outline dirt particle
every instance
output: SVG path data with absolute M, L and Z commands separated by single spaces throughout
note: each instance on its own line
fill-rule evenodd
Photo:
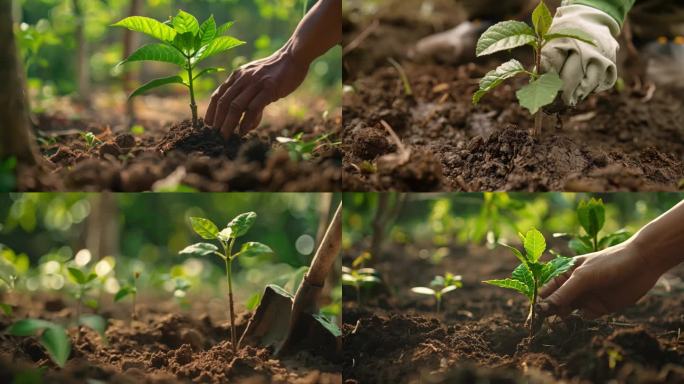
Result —
M 180 348 L 176 350 L 174 354 L 174 361 L 180 365 L 186 365 L 192 361 L 192 347 L 188 344 L 183 344 Z
M 120 147 L 120 149 L 126 152 L 130 151 L 136 144 L 135 138 L 132 134 L 126 133 L 118 135 L 115 139 L 115 143 Z
M 112 156 L 116 158 L 121 155 L 121 150 L 117 144 L 112 142 L 108 143 L 106 143 L 102 144 L 99 148 L 99 154 L 101 158 L 105 158 L 106 155 Z

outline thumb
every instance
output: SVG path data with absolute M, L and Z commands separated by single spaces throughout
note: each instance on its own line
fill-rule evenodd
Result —
M 543 307 L 548 308 L 545 312 L 549 315 L 554 314 L 561 316 L 564 316 L 568 314 L 573 310 L 572 306 L 575 300 L 580 297 L 583 293 L 585 285 L 580 277 L 574 272 L 567 281 L 559 288 L 539 304 Z

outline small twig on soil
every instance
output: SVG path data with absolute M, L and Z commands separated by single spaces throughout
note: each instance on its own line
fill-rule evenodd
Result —
M 381 120 L 380 122 L 392 139 L 397 146 L 398 152 L 402 153 L 407 151 L 405 147 L 398 136 L 392 128 L 385 120 Z
M 348 44 L 343 48 L 343 55 L 345 55 L 357 48 L 380 24 L 378 19 L 374 19 L 372 23 L 364 29 L 361 33 Z
M 390 64 L 398 71 L 401 80 L 403 84 L 404 92 L 406 96 L 413 96 L 412 88 L 409 81 L 405 71 L 401 65 L 393 58 L 389 57 L 387 59 Z
M 640 100 L 645 103 L 650 101 L 652 98 L 656 89 L 656 85 L 653 83 L 649 82 L 646 86 L 646 92 L 645 96 Z

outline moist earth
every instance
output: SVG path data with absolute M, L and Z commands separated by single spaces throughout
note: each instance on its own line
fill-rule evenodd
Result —
M 284 147 L 276 142 L 276 137 L 303 132 L 306 141 L 327 134 L 337 137 L 341 124 L 339 117 L 323 121 L 309 120 L 302 124 L 288 124 L 280 127 L 265 126 L 243 138 L 234 135 L 227 142 L 213 129 L 201 123 L 195 129 L 189 121 L 163 127 L 153 122 L 146 124 L 144 133 L 136 135 L 126 132 L 114 132 L 109 127 L 83 121 L 72 121 L 58 115 L 40 116 L 38 126 L 41 157 L 38 167 L 19 166 L 18 171 L 18 190 L 23 191 L 47 190 L 51 191 L 74 190 L 97 191 L 105 190 L 131 192 L 177 189 L 179 185 L 190 190 L 207 191 L 338 191 L 341 183 L 341 153 L 338 147 L 330 142 L 320 145 L 314 152 L 311 160 L 295 161 Z M 82 132 L 92 132 L 100 142 L 89 148 L 81 136 Z
M 173 303 L 151 302 L 138 307 L 138 320 L 130 321 L 129 308 L 108 310 L 101 313 L 110 320 L 105 342 L 95 333 L 85 328 L 80 342 L 76 342 L 76 329 L 69 329 L 73 345 L 71 356 L 63 369 L 58 369 L 35 339 L 15 337 L 4 335 L 0 336 L 0 382 L 11 383 L 13 374 L 35 370 L 36 366 L 45 367 L 44 378 L 46 383 L 82 383 L 88 380 L 104 383 L 311 383 L 332 384 L 342 382 L 339 365 L 304 351 L 285 357 L 274 356 L 270 349 L 245 345 L 234 354 L 230 341 L 230 327 L 228 321 L 217 321 L 206 313 L 198 312 L 194 315 L 183 311 L 163 312 L 161 308 L 173 308 Z M 62 322 L 72 314 L 68 304 L 58 298 L 32 299 L 28 314 L 21 309 L 16 315 L 44 318 Z M 242 313 L 237 318 L 238 333 L 243 331 L 249 318 L 249 313 Z M 6 328 L 12 321 L 4 316 L 0 321 L 0 328 Z

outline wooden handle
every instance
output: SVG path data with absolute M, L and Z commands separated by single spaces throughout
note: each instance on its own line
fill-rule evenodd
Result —
M 310 285 L 317 286 L 322 286 L 335 260 L 339 253 L 341 245 L 341 240 L 342 204 L 341 201 L 313 259 L 309 270 L 306 276 L 306 280 Z

